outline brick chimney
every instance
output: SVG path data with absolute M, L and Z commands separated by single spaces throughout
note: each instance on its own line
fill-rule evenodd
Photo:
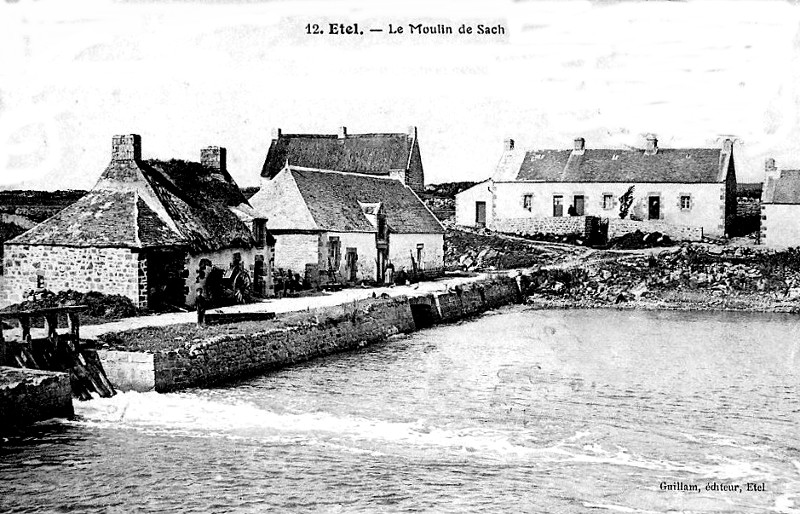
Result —
M 415 139 L 417 138 L 417 127 L 415 126 L 409 126 L 408 129 L 408 134 L 410 138 Z
M 227 172 L 226 167 L 227 153 L 226 148 L 217 146 L 211 146 L 201 149 L 201 164 L 206 167 L 211 168 L 214 172 L 224 174 Z
M 649 134 L 646 139 L 647 145 L 646 143 L 645 155 L 655 155 L 658 150 L 657 142 L 658 143 L 657 137 L 653 134 Z
M 508 138 L 504 140 L 504 149 L 505 151 L 509 151 L 514 150 L 515 144 L 515 143 L 514 139 Z
M 114 135 L 112 141 L 112 161 L 135 161 L 141 159 L 141 135 L 129 134 L 127 135 Z
M 577 152 L 583 152 L 585 149 L 585 139 L 582 137 L 578 137 L 574 139 L 574 151 Z
M 273 139 L 280 139 L 282 135 L 282 131 L 281 128 L 274 128 L 272 131 L 272 135 Z
M 345 139 L 347 136 L 347 129 L 345 126 L 341 126 L 340 128 L 339 126 L 338 138 L 341 139 Z

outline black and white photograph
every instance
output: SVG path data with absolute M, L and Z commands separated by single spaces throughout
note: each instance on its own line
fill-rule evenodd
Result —
M 800 1 L 786 0 L 0 0 L 0 513 L 264 513 L 800 513 Z

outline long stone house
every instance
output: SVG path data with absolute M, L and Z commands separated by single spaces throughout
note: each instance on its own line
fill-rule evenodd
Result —
M 253 210 L 227 171 L 225 147 L 209 147 L 201 150 L 201 162 L 142 160 L 140 135 L 123 135 L 113 137 L 111 160 L 90 192 L 57 214 L 5 244 L 6 301 L 19 301 L 32 289 L 93 291 L 126 296 L 141 308 L 157 308 L 162 305 L 193 305 L 199 288 L 212 289 L 215 267 L 222 272 L 216 274 L 217 285 L 232 288 L 250 288 L 258 295 L 269 295 L 272 287 L 271 264 L 274 241 L 266 230 L 266 221 Z
M 722 236 L 730 232 L 736 216 L 736 177 L 732 140 L 726 139 L 720 148 L 660 148 L 656 136 L 648 136 L 644 149 L 590 149 L 583 138 L 575 138 L 572 150 L 527 150 L 516 148 L 513 139 L 506 140 L 504 151 L 491 179 L 458 194 L 456 198 L 456 223 L 465 226 L 484 226 L 500 230 L 506 227 L 531 227 L 532 231 L 562 230 L 564 226 L 580 224 L 582 219 L 567 220 L 568 217 L 596 216 L 620 223 L 620 198 L 633 186 L 633 201 L 626 219 L 650 222 L 652 230 L 667 230 L 670 226 L 687 227 L 695 234 Z
M 385 133 L 349 134 L 346 127 L 340 127 L 337 134 L 284 134 L 280 128 L 275 130 L 261 174 L 261 178 L 272 179 L 288 164 L 304 168 L 330 170 L 394 178 L 401 181 L 420 196 L 424 190 L 424 174 L 416 126 L 411 126 L 406 133 Z
M 800 247 L 800 170 L 780 170 L 776 167 L 775 160 L 770 158 L 766 160 L 765 171 L 765 182 L 762 194 L 761 211 L 760 241 L 764 245 L 777 248 Z
M 338 136 L 314 135 L 283 135 L 279 130 L 271 145 L 263 168 L 261 188 L 249 201 L 260 216 L 270 219 L 270 231 L 275 237 L 275 267 L 303 275 L 344 282 L 385 281 L 387 268 L 433 274 L 442 272 L 444 256 L 444 228 L 415 192 L 422 189 L 424 178 L 415 128 L 407 134 L 382 134 L 348 135 L 343 128 Z

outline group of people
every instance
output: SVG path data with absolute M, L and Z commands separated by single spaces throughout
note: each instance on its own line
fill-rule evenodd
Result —
M 308 288 L 307 281 L 302 278 L 299 273 L 295 273 L 290 269 L 285 271 L 282 269 L 278 269 L 276 273 L 273 274 L 274 289 L 276 296 L 280 298 L 284 296 L 288 293 L 294 293 Z

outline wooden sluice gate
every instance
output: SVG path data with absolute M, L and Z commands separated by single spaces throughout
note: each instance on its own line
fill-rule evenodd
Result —
M 86 306 L 63 306 L 57 307 L 16 311 L 0 312 L 0 365 L 22 368 L 28 368 L 69 373 L 73 396 L 82 400 L 87 400 L 96 396 L 109 397 L 114 395 L 115 391 L 106 376 L 96 351 L 82 343 L 80 339 L 80 312 L 86 310 Z M 16 320 L 19 327 L 19 339 L 6 339 L 7 332 L 3 330 L 4 320 Z M 43 337 L 32 337 L 32 325 L 39 320 L 44 320 Z M 57 330 L 59 319 L 66 319 L 68 331 L 59 334 Z

